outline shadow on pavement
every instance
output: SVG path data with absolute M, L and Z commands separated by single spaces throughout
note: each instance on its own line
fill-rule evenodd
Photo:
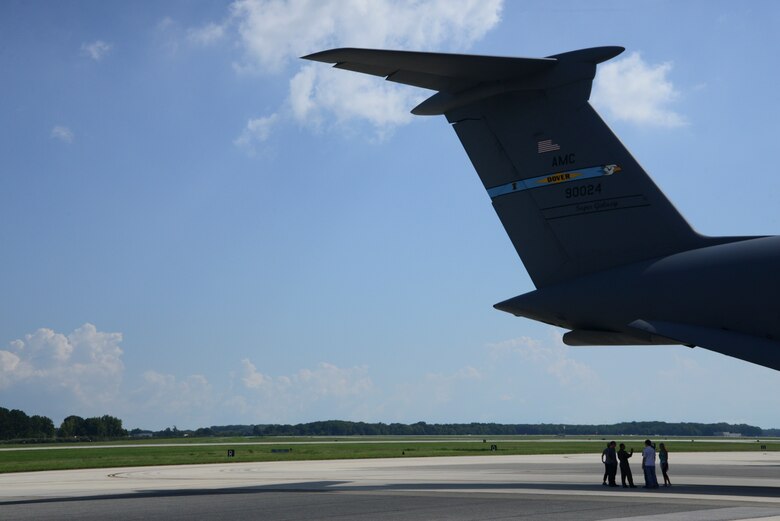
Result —
M 140 499 L 154 497 L 177 497 L 188 496 L 273 493 L 287 492 L 294 493 L 373 492 L 434 492 L 482 491 L 486 493 L 493 491 L 507 492 L 512 490 L 565 492 L 610 491 L 617 497 L 632 489 L 614 488 L 606 488 L 599 484 L 533 483 L 400 483 L 376 485 L 350 485 L 351 481 L 313 481 L 285 484 L 253 486 L 247 487 L 164 490 L 152 490 L 115 494 L 54 498 L 29 498 L 7 501 L 0 500 L 0 505 L 26 504 L 125 499 Z M 662 493 L 666 497 L 684 494 L 733 496 L 747 499 L 761 497 L 780 498 L 780 487 L 752 486 L 692 485 L 676 485 L 672 487 L 646 490 L 641 487 L 632 490 L 642 492 L 651 497 Z

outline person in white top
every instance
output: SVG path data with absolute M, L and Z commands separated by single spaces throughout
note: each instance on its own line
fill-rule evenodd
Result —
M 645 480 L 645 488 L 657 488 L 659 487 L 656 476 L 655 459 L 656 461 L 656 452 L 651 442 L 648 438 L 645 442 L 645 447 L 642 453 L 642 463 Z

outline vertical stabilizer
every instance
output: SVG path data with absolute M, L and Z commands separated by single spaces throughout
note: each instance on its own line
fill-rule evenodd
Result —
M 514 58 L 356 49 L 335 49 L 306 57 L 335 64 L 340 68 L 382 76 L 394 81 L 440 91 L 414 109 L 414 114 L 444 114 L 452 124 L 487 191 L 498 216 L 537 288 L 608 268 L 703 246 L 706 239 L 696 234 L 588 103 L 597 64 L 623 52 L 620 47 L 604 47 L 571 52 L 545 58 Z

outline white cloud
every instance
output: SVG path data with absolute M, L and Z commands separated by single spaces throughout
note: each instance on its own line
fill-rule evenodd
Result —
M 99 332 L 94 325 L 87 323 L 67 335 L 43 327 L 21 339 L 10 342 L 7 350 L 0 350 L 0 389 L 4 389 L 4 395 L 12 394 L 23 399 L 29 394 L 46 403 L 45 407 L 69 407 L 75 405 L 83 407 L 88 410 L 97 410 L 109 403 L 118 395 L 124 369 L 121 347 L 122 334 Z M 62 410 L 65 415 L 74 412 Z
M 168 58 L 173 58 L 177 56 L 181 45 L 184 40 L 189 38 L 179 23 L 171 17 L 167 16 L 158 21 L 155 25 L 153 35 L 160 54 Z M 199 29 L 193 29 L 194 32 Z
M 329 70 L 327 64 L 301 64 L 297 58 L 309 53 L 340 46 L 431 50 L 442 49 L 462 51 L 499 23 L 503 0 L 436 0 L 425 2 L 414 0 L 389 1 L 337 0 L 238 0 L 231 5 L 229 17 L 223 25 L 212 24 L 213 33 L 218 33 L 217 27 L 235 29 L 244 57 L 234 65 L 237 71 L 251 73 L 278 73 L 294 63 L 298 68 L 291 81 L 287 103 L 290 110 L 277 112 L 289 114 L 299 123 L 312 129 L 331 128 L 332 124 L 322 125 L 327 121 L 341 127 L 348 122 L 366 121 L 373 126 L 380 137 L 397 126 L 411 121 L 410 111 L 423 97 L 420 91 L 351 72 Z
M 481 371 L 471 366 L 466 366 L 451 374 L 437 373 L 426 373 L 426 380 L 430 382 L 456 382 L 470 380 L 481 380 L 483 376 Z
M 616 120 L 626 121 L 638 125 L 665 127 L 679 127 L 687 124 L 686 119 L 670 107 L 679 99 L 679 93 L 668 77 L 672 67 L 672 62 L 651 65 L 644 61 L 637 51 L 623 58 L 600 65 L 595 80 L 591 100 L 595 106 Z
M 420 390 L 424 391 L 417 395 L 416 400 L 421 396 L 426 396 L 436 404 L 440 405 L 451 402 L 456 399 L 459 391 L 462 391 L 463 385 L 468 382 L 477 382 L 482 380 L 483 376 L 482 372 L 472 366 L 468 366 L 450 374 L 436 373 L 430 373 L 426 374 L 424 382 Z
M 497 359 L 511 355 L 519 356 L 523 361 L 543 367 L 546 372 L 556 378 L 562 386 L 591 386 L 599 381 L 598 374 L 588 365 L 575 359 L 569 355 L 571 349 L 563 343 L 560 334 L 554 333 L 551 342 L 545 342 L 529 337 L 521 337 L 504 341 L 487 346 L 492 356 Z
M 73 143 L 75 136 L 72 130 L 65 126 L 57 125 L 52 128 L 50 135 L 52 138 L 57 139 L 63 142 L 68 143 Z
M 293 115 L 298 122 L 311 128 L 320 128 L 325 121 L 330 121 L 333 126 L 341 126 L 354 121 L 364 120 L 371 124 L 380 138 L 396 127 L 410 122 L 413 117 L 410 113 L 411 109 L 424 99 L 425 95 L 416 89 L 380 81 L 375 77 L 353 74 L 319 65 L 312 64 L 303 67 L 291 80 L 289 102 Z
M 159 20 L 155 27 L 156 30 L 164 32 L 178 25 L 174 19 L 169 16 L 166 16 Z
M 419 376 L 412 375 L 394 382 L 391 388 L 384 390 L 378 396 L 379 401 L 372 406 L 371 417 L 377 420 L 410 422 L 423 420 L 429 422 L 477 421 L 490 419 L 484 415 L 491 409 L 483 407 L 494 383 L 490 380 L 497 375 L 491 368 L 468 366 L 452 371 L 429 372 Z
M 186 429 L 213 425 L 304 422 L 325 419 L 364 421 L 441 422 L 466 421 L 598 423 L 641 418 L 649 409 L 636 409 L 636 403 L 644 403 L 646 393 L 632 384 L 639 376 L 661 382 L 656 397 L 670 420 L 685 419 L 690 413 L 690 403 L 673 399 L 694 392 L 717 374 L 743 373 L 739 378 L 752 378 L 757 385 L 741 394 L 729 389 L 697 408 L 696 421 L 719 421 L 723 403 L 736 410 L 741 402 L 775 396 L 777 385 L 770 371 L 737 362 L 716 354 L 687 348 L 570 348 L 564 345 L 557 330 L 542 338 L 521 337 L 485 346 L 487 353 L 474 353 L 474 361 L 465 367 L 430 371 L 412 362 L 405 367 L 371 372 L 365 364 L 343 367 L 329 362 L 284 372 L 264 369 L 249 358 L 238 361 L 235 373 L 172 374 L 162 369 L 149 369 L 133 377 L 125 374 L 120 333 L 101 332 L 89 323 L 66 335 L 45 327 L 7 344 L 0 352 L 0 392 L 6 407 L 20 408 L 31 414 L 44 414 L 58 421 L 70 414 L 84 416 L 110 414 L 122 418 L 126 427 L 162 428 L 175 425 Z M 771 409 L 771 399 L 766 398 L 761 407 Z M 611 396 L 609 406 L 605 405 L 604 396 Z
M 241 379 L 245 387 L 249 389 L 255 389 L 272 386 L 274 381 L 269 377 L 257 371 L 256 366 L 248 359 L 243 359 L 241 363 L 243 370 L 243 375 Z
M 231 5 L 232 18 L 236 21 L 246 55 L 241 67 L 274 72 L 280 71 L 288 61 L 325 48 L 344 45 L 369 47 L 430 48 L 445 45 L 455 48 L 465 48 L 481 37 L 499 21 L 502 2 L 498 0 L 481 1 L 475 0 L 437 0 L 426 2 L 415 0 L 390 1 L 380 0 L 369 2 L 358 0 L 238 0 Z
M 259 372 L 254 364 L 248 359 L 243 359 L 241 380 L 245 388 L 260 391 L 266 394 L 274 396 L 278 399 L 288 399 L 295 395 L 295 399 L 317 400 L 329 397 L 340 397 L 359 396 L 373 388 L 373 384 L 365 366 L 342 368 L 326 362 L 320 363 L 316 369 L 304 368 L 289 376 L 272 377 Z
M 273 376 L 262 373 L 250 359 L 243 359 L 241 363 L 241 370 L 238 376 L 243 388 L 226 401 L 243 414 L 252 416 L 268 422 L 295 421 L 305 418 L 317 418 L 322 414 L 337 417 L 360 419 L 366 408 L 366 399 L 375 392 L 375 387 L 366 367 L 360 366 L 343 368 L 323 361 L 314 369 L 303 368 L 290 375 Z
M 209 408 L 216 402 L 212 387 L 205 376 L 198 374 L 191 375 L 179 380 L 175 375 L 162 373 L 152 370 L 143 372 L 141 386 L 133 392 L 136 405 L 147 411 L 153 410 L 164 413 L 170 418 L 175 418 L 183 413 L 188 415 L 199 409 Z
M 311 64 L 301 68 L 289 82 L 289 102 L 295 118 L 299 121 L 304 121 L 309 120 L 311 125 L 318 126 L 321 121 L 317 118 L 313 118 L 312 115 L 318 109 L 313 100 L 313 96 L 318 78 L 317 67 Z
M 222 39 L 225 35 L 225 26 L 220 24 L 210 23 L 206 25 L 198 28 L 192 28 L 187 31 L 187 37 L 192 42 L 201 45 L 210 45 Z
M 6 388 L 13 384 L 16 380 L 16 376 L 19 374 L 18 370 L 21 359 L 18 355 L 10 351 L 0 350 L 0 389 Z
M 95 61 L 100 61 L 110 52 L 113 47 L 114 46 L 101 40 L 97 40 L 91 43 L 85 43 L 81 45 L 82 54 L 90 58 Z
M 121 410 L 121 416 L 125 421 L 126 428 L 140 427 L 157 429 L 175 425 L 181 428 L 195 428 L 213 425 L 221 415 L 225 419 L 224 423 L 235 423 L 236 417 L 230 414 L 222 415 L 224 410 L 224 392 L 217 391 L 205 375 L 195 374 L 182 377 L 154 370 L 147 370 L 140 376 L 140 381 L 132 384 L 134 388 L 124 396 L 122 400 L 117 400 L 116 409 Z
M 373 386 L 371 379 L 367 375 L 367 367 L 341 368 L 335 365 L 323 362 L 315 370 L 303 369 L 288 380 L 293 385 L 302 385 L 308 388 L 313 395 L 319 398 L 331 396 L 337 397 L 360 396 L 365 392 L 370 391 Z
M 234 144 L 246 149 L 250 153 L 254 152 L 255 145 L 259 144 L 265 141 L 270 137 L 272 129 L 280 117 L 276 113 L 272 115 L 249 120 L 246 126 L 240 136 L 234 140 Z

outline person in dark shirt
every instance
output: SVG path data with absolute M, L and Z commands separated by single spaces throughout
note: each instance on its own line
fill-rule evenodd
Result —
M 601 458 L 603 465 L 604 463 L 604 470 L 603 481 L 602 485 L 607 487 L 607 481 L 609 473 L 608 467 L 606 461 L 606 455 L 608 448 L 609 450 L 609 445 L 608 443 L 606 447 L 602 452 Z
M 671 486 L 671 482 L 668 475 L 668 467 L 669 469 L 668 460 L 668 452 L 666 448 L 664 443 L 660 443 L 660 450 L 659 454 L 660 464 L 664 480 L 664 486 Z
M 636 488 L 633 482 L 632 474 L 628 460 L 633 454 L 633 448 L 630 449 L 630 452 L 626 452 L 625 448 L 625 444 L 621 443 L 619 447 L 620 449 L 617 453 L 617 457 L 618 457 L 621 475 L 621 480 L 623 488 Z M 626 485 L 626 480 L 628 480 L 629 486 Z
M 616 442 L 612 440 L 604 452 L 604 460 L 608 476 L 609 487 L 616 487 L 616 480 L 615 482 L 618 464 L 616 449 Z

